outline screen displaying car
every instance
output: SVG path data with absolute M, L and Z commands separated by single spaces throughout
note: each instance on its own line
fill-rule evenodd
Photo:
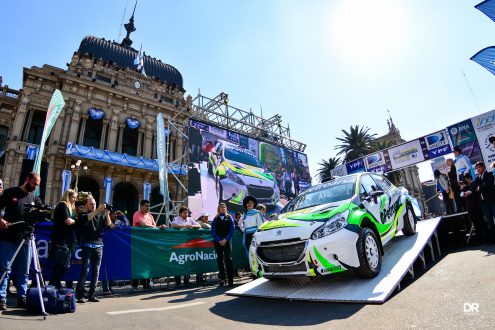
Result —
M 311 187 L 290 202 L 282 211 L 277 220 L 264 223 L 254 235 L 249 254 L 251 270 L 254 274 L 268 278 L 293 277 L 304 276 L 311 277 L 340 272 L 352 269 L 360 276 L 366 278 L 374 277 L 380 272 L 384 245 L 400 232 L 407 236 L 415 234 L 417 215 L 421 214 L 418 203 L 405 188 L 392 185 L 384 176 L 374 173 L 360 173 L 345 176 Z
M 280 196 L 279 189 L 272 174 L 264 168 L 261 162 L 254 153 L 246 149 L 224 141 L 218 141 L 214 148 L 209 154 L 208 165 L 208 173 L 214 177 L 216 181 L 216 187 L 219 198 L 219 202 L 226 202 L 235 206 L 242 206 L 243 198 L 249 195 L 255 197 L 259 203 L 263 203 L 268 207 L 273 207 L 278 203 Z

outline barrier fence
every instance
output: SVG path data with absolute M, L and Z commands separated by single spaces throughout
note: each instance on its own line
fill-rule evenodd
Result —
M 103 233 L 103 255 L 99 278 L 101 280 L 122 280 L 165 277 L 169 276 L 213 272 L 218 271 L 216 260 L 216 255 L 210 230 L 206 229 L 192 230 L 167 229 L 161 230 L 130 227 L 107 230 Z M 36 242 L 44 279 L 48 280 L 51 275 L 51 261 L 49 257 L 50 242 L 52 233 L 52 223 L 39 223 L 36 227 Z M 246 253 L 242 241 L 242 232 L 236 228 L 232 241 L 233 250 L 232 256 L 235 269 L 248 269 L 249 265 Z M 72 256 L 70 269 L 62 280 L 77 280 L 80 273 L 81 264 L 80 249 L 76 249 Z

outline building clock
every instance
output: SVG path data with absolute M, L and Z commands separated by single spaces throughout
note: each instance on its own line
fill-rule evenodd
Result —
M 140 89 L 141 88 L 141 84 L 140 81 L 135 81 L 134 84 L 135 89 Z

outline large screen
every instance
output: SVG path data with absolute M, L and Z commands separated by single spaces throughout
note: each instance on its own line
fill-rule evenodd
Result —
M 255 197 L 258 202 L 266 206 L 268 214 L 279 212 L 289 201 L 311 185 L 307 155 L 302 153 L 268 143 L 209 124 L 189 119 L 189 136 L 190 158 L 188 180 L 188 204 L 194 218 L 199 217 L 202 212 L 206 212 L 212 217 L 216 215 L 218 203 L 225 202 L 230 212 L 244 211 L 242 203 L 244 198 L 249 195 Z

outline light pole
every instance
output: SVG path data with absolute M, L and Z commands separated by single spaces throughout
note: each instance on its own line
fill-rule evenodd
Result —
M 85 172 L 86 170 L 87 172 L 88 168 L 85 164 L 85 166 L 81 166 L 82 161 L 81 160 L 77 160 L 75 164 L 71 164 L 70 169 L 71 167 L 71 171 L 75 173 L 76 178 L 74 190 L 77 192 L 78 192 L 78 182 L 79 174 L 81 170 Z

